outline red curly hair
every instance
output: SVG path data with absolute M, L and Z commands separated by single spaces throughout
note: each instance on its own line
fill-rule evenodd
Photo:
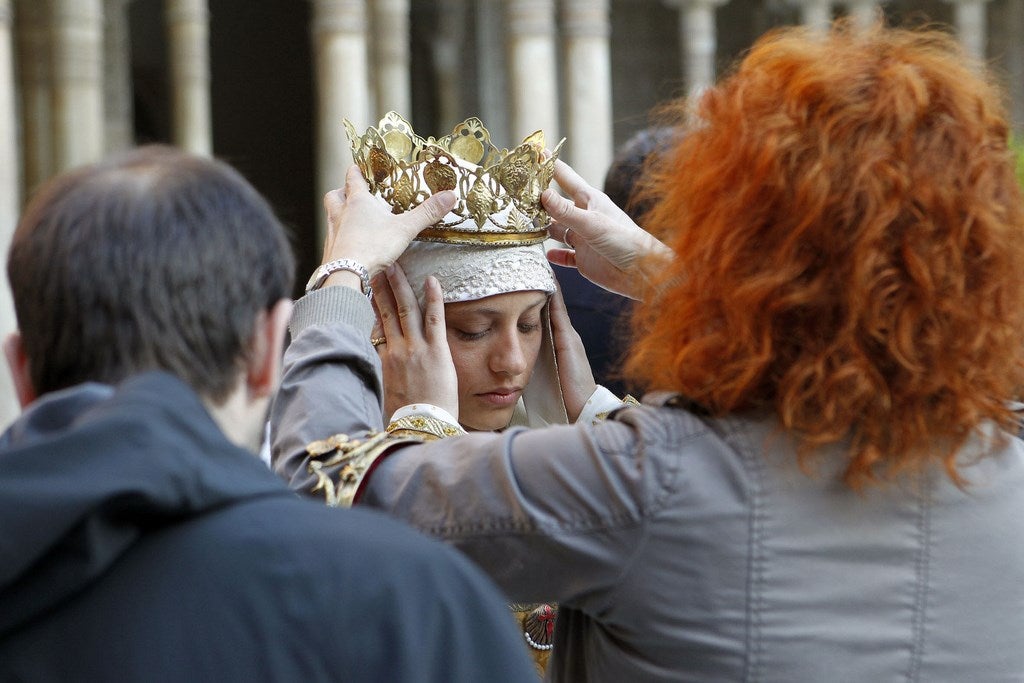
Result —
M 692 111 L 684 101 L 672 105 L 672 114 L 685 122 L 687 134 L 650 174 L 645 193 L 658 199 L 644 222 L 672 246 L 678 257 L 654 282 L 659 293 L 637 309 L 633 323 L 638 332 L 624 371 L 646 388 L 678 391 L 716 415 L 771 410 L 802 442 L 802 463 L 818 446 L 850 439 L 845 482 L 855 489 L 937 460 L 959 484 L 956 451 L 986 420 L 1016 430 L 1015 418 L 1007 406 L 1024 381 L 1024 201 L 1016 179 L 1001 91 L 946 33 L 933 29 L 861 28 L 841 21 L 825 35 L 801 28 L 782 29 L 762 37 L 729 77 L 700 97 Z

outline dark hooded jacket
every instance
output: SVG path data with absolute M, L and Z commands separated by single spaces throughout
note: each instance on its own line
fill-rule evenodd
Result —
M 0 681 L 95 680 L 116 681 L 527 681 L 535 675 L 497 590 L 462 555 L 374 512 L 332 509 L 296 497 L 254 455 L 229 443 L 193 391 L 169 375 L 149 372 L 114 388 L 86 384 L 40 398 L 0 439 Z

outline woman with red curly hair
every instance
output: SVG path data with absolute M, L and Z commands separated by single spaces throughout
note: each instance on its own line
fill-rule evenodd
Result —
M 960 449 L 984 420 L 1012 430 L 1015 422 L 1006 402 L 1024 382 L 1024 216 L 1007 145 L 1008 129 L 997 91 L 961 62 L 951 63 L 952 39 L 943 34 L 884 33 L 865 38 L 849 27 L 820 42 L 785 32 L 761 41 L 735 74 L 699 101 L 691 134 L 649 182 L 648 192 L 662 199 L 647 216 L 647 228 L 664 235 L 679 257 L 655 276 L 653 296 L 634 321 L 638 335 L 629 362 L 629 373 L 651 387 L 678 392 L 715 415 L 772 413 L 798 441 L 800 455 L 808 468 L 820 446 L 842 443 L 845 483 L 855 488 L 939 461 L 956 483 L 966 483 L 957 462 Z
M 383 508 L 456 545 L 488 571 L 512 599 L 555 598 L 561 604 L 548 678 L 567 681 L 957 681 L 1024 680 L 1024 450 L 1010 406 L 1024 383 L 1024 199 L 1016 181 L 1001 91 L 946 33 L 836 24 L 826 35 L 792 27 L 761 38 L 730 76 L 692 102 L 675 105 L 688 133 L 650 171 L 645 190 L 655 201 L 642 230 L 562 163 L 555 177 L 572 200 L 545 192 L 554 235 L 573 247 L 548 254 L 609 288 L 641 299 L 627 370 L 648 391 L 644 406 L 622 409 L 599 423 L 459 436 L 418 444 L 408 433 L 368 457 L 361 445 L 339 447 L 337 485 L 355 485 L 357 502 Z M 400 271 L 381 281 L 443 369 L 422 386 L 422 401 L 445 407 L 443 308 L 435 287 L 420 318 Z M 366 429 L 358 416 L 328 407 L 291 431 L 310 439 Z M 332 219 L 337 259 L 370 220 L 357 212 L 366 189 L 349 188 L 350 218 Z M 335 360 L 332 386 L 373 396 L 351 361 Z M 285 386 L 299 394 L 316 386 L 309 378 L 327 370 L 286 360 Z M 399 219 L 382 213 L 372 221 L 393 236 Z M 327 465 L 313 454 L 305 460 L 322 475 Z

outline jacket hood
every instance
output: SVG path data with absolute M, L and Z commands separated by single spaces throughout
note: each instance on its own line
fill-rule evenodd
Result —
M 242 499 L 291 493 L 253 454 L 229 442 L 194 392 L 174 376 L 154 372 L 137 376 L 116 387 L 88 383 L 39 398 L 0 438 L 0 639 L 22 623 L 60 603 L 98 578 L 147 532 L 192 518 Z

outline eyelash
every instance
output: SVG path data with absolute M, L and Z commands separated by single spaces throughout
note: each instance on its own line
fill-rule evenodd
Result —
M 473 341 L 482 339 L 491 331 L 489 329 L 479 332 L 467 332 L 460 330 L 455 330 L 457 335 L 461 340 L 468 341 Z M 531 324 L 522 324 L 518 325 L 519 332 L 523 334 L 529 334 L 537 331 L 540 327 L 539 323 L 533 323 Z

